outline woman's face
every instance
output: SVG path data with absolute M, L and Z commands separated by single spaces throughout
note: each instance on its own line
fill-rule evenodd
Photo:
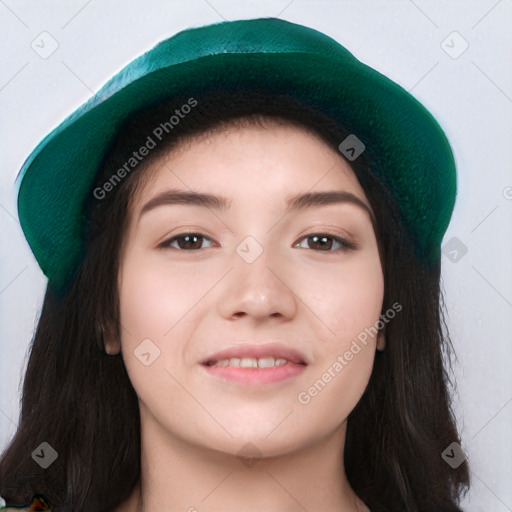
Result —
M 108 342 L 109 352 L 120 348 L 130 379 L 139 398 L 142 425 L 178 441 L 237 455 L 247 450 L 266 456 L 289 453 L 337 435 L 343 441 L 345 421 L 361 397 L 371 374 L 377 338 L 373 333 L 382 308 L 384 285 L 377 244 L 366 197 L 347 161 L 316 137 L 297 127 L 270 123 L 265 129 L 252 126 L 219 131 L 169 151 L 150 165 L 151 178 L 139 192 L 132 206 L 121 258 L 119 279 L 121 340 Z

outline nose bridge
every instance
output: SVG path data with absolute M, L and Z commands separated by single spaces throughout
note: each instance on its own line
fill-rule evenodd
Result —
M 233 271 L 229 273 L 229 283 L 224 289 L 224 297 L 219 301 L 220 313 L 225 317 L 238 317 L 246 315 L 261 319 L 268 316 L 280 316 L 290 318 L 295 315 L 297 307 L 296 299 L 289 286 L 283 263 L 280 259 L 278 247 L 270 248 L 270 238 L 260 242 L 251 236 L 247 236 L 236 248 L 233 258 Z

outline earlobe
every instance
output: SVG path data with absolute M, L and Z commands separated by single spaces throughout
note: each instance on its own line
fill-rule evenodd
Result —
M 105 352 L 110 355 L 118 355 L 120 352 L 120 345 L 118 341 L 117 340 L 113 342 L 111 341 L 106 341 L 104 342 Z
M 377 339 L 376 349 L 380 352 L 384 351 L 386 343 L 384 331 L 380 331 L 378 334 Z
M 99 326 L 100 333 L 105 352 L 110 355 L 117 355 L 120 353 L 121 349 L 120 343 L 118 339 L 106 335 L 105 330 L 103 326 Z

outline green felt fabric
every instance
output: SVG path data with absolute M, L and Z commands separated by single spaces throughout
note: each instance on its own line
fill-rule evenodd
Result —
M 447 138 L 435 119 L 415 98 L 394 82 L 359 61 L 336 41 L 313 29 L 274 18 L 262 18 L 221 23 L 183 31 L 159 44 L 130 63 L 111 79 L 88 101 L 80 107 L 43 139 L 26 160 L 18 177 L 18 211 L 23 231 L 43 272 L 56 287 L 65 285 L 80 260 L 85 232 L 85 205 L 96 173 L 104 155 L 120 125 L 130 112 L 174 95 L 194 97 L 200 101 L 201 93 L 213 88 L 262 89 L 290 94 L 327 112 L 363 141 L 374 172 L 383 178 L 400 205 L 409 232 L 415 241 L 418 256 L 428 265 L 439 259 L 441 242 L 453 210 L 456 193 L 456 173 L 453 155 Z

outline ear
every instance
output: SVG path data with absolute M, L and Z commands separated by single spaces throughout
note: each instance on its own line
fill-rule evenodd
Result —
M 101 334 L 101 338 L 103 342 L 105 352 L 110 355 L 118 355 L 121 350 L 121 344 L 119 338 L 108 332 L 110 330 L 103 328 L 105 327 L 101 326 L 99 328 Z
M 385 334 L 383 330 L 380 330 L 377 337 L 376 349 L 381 352 L 384 351 L 386 343 L 385 336 Z
M 117 355 L 121 352 L 121 348 L 119 340 L 115 339 L 105 339 L 104 342 L 105 352 L 110 355 Z

